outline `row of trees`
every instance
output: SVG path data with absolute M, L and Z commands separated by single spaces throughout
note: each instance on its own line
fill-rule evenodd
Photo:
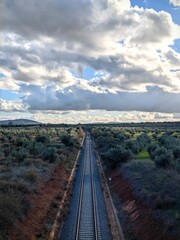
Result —
M 180 171 L 180 147 L 178 143 L 177 145 L 177 141 L 175 141 L 172 137 L 171 142 L 169 137 L 166 138 L 164 135 L 162 138 L 163 140 L 156 144 L 153 143 L 148 146 L 147 149 L 150 156 L 153 161 L 155 162 L 156 166 L 164 168 L 173 168 L 179 171 Z
M 95 140 L 97 147 L 102 155 L 102 159 L 109 165 L 114 168 L 119 165 L 132 159 L 138 158 L 138 153 L 144 150 L 147 150 L 151 159 L 155 162 L 156 166 L 164 168 L 173 168 L 180 171 L 180 140 L 175 134 L 174 136 L 174 131 L 170 131 L 164 132 L 150 129 L 148 130 L 124 129 L 116 127 L 98 127 L 93 129 L 92 130 L 92 134 Z
M 9 134 L 1 136 L 1 140 L 3 144 L 0 151 L 0 158 L 3 159 L 7 159 L 10 161 L 18 162 L 22 162 L 28 157 L 40 158 L 43 160 L 51 162 L 55 162 L 59 157 L 58 153 L 58 149 L 68 147 L 73 147 L 74 145 L 78 146 L 78 142 L 76 138 L 69 133 L 64 131 L 61 135 L 57 133 L 52 139 L 47 133 L 45 134 L 41 134 L 35 135 L 30 132 L 30 134 L 26 133 L 22 133 L 22 135 L 15 136 L 9 136 Z M 58 142 L 55 145 L 54 142 Z

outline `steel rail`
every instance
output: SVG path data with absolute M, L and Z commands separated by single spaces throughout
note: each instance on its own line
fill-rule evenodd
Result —
M 81 217 L 82 203 L 83 197 L 84 183 L 85 169 L 87 158 L 87 148 L 85 151 L 85 155 L 83 167 L 82 179 L 81 186 L 80 194 L 79 203 L 78 214 L 77 218 L 77 222 L 76 233 L 75 240 L 78 240 L 79 236 L 80 222 Z
M 95 240 L 98 240 L 98 224 L 97 224 L 98 222 L 97 217 L 98 215 L 97 210 L 96 195 L 95 185 L 94 176 L 94 169 L 92 161 L 92 153 L 93 152 L 89 151 L 90 163 L 91 179 L 92 190 L 93 206 L 94 222 L 95 238 Z M 91 149 L 91 141 L 89 141 L 89 149 Z

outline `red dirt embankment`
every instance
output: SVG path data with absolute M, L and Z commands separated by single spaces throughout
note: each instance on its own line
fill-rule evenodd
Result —
M 37 193 L 38 194 L 30 194 L 30 199 L 32 207 L 29 212 L 27 217 L 25 218 L 23 222 L 18 222 L 17 224 L 16 231 L 12 232 L 11 236 L 10 237 L 11 240 L 36 240 L 41 234 L 45 224 L 47 220 L 47 216 L 50 209 L 53 201 L 56 197 L 59 193 L 59 195 L 63 195 L 64 189 L 64 187 L 68 179 L 68 176 L 65 170 L 62 166 L 58 166 L 55 170 L 50 180 L 40 187 Z
M 119 171 L 113 171 L 108 174 L 108 176 L 112 177 L 112 181 L 110 186 L 111 192 L 113 192 L 121 201 L 122 206 L 123 204 L 123 210 L 128 217 L 128 225 L 129 223 L 133 233 L 133 235 L 139 240 L 178 240 L 171 236 L 167 233 L 166 228 L 163 224 L 158 222 L 157 219 L 155 219 L 153 215 L 153 211 L 149 206 L 142 202 L 135 196 L 132 185 L 131 184 L 128 180 L 124 178 L 123 173 Z

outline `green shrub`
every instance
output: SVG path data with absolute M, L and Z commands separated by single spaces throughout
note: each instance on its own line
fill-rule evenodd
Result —
M 21 162 L 25 160 L 25 159 L 28 155 L 28 153 L 26 149 L 25 148 L 21 148 L 17 153 L 16 157 L 19 162 Z
M 27 171 L 25 175 L 25 178 L 29 181 L 34 183 L 35 182 L 38 180 L 38 175 L 36 171 L 37 170 L 31 169 Z
M 31 154 L 37 157 L 40 157 L 42 154 L 45 148 L 45 145 L 43 143 L 34 141 L 30 141 L 27 147 L 27 148 L 30 153 Z
M 19 147 L 26 146 L 28 142 L 28 139 L 24 137 L 17 137 L 15 144 L 18 148 Z
M 8 191 L 13 191 L 11 190 L 15 191 L 20 192 L 24 194 L 28 193 L 29 191 L 29 190 L 25 184 L 20 182 L 5 180 L 0 180 L 0 192 L 2 192 L 6 193 Z
M 173 154 L 175 159 L 180 158 L 180 147 L 175 147 L 173 150 Z
M 154 159 L 156 155 L 155 152 L 158 146 L 159 145 L 152 143 L 154 144 L 150 144 L 147 149 L 148 152 L 152 160 L 153 159 Z
M 172 153 L 170 150 L 167 150 L 163 148 L 159 148 L 156 152 L 157 152 L 157 154 L 154 160 L 156 165 L 156 166 L 164 168 L 171 167 L 172 167 L 173 154 Z
M 12 229 L 17 220 L 19 220 L 23 218 L 27 212 L 29 208 L 29 203 L 22 194 L 11 189 L 5 192 L 0 192 L 0 231 L 1 233 L 5 233 L 9 231 L 8 230 Z
M 72 146 L 73 145 L 73 141 L 70 135 L 63 135 L 61 138 L 62 143 L 67 146 Z
M 49 140 L 49 136 L 45 135 L 39 135 L 37 136 L 36 136 L 35 140 L 36 142 L 40 142 L 45 144 L 49 143 L 50 139 Z
M 126 143 L 126 148 L 131 150 L 133 153 L 137 154 L 140 150 L 140 148 L 138 142 L 134 140 L 127 140 Z
M 46 151 L 44 151 L 42 156 L 43 160 L 48 160 L 50 162 L 55 162 L 57 159 L 58 158 L 57 149 L 53 147 L 49 147 L 44 150 Z
M 132 153 L 130 150 L 126 150 L 123 146 L 119 145 L 118 145 L 114 148 L 112 148 L 107 152 L 106 157 L 110 164 L 112 168 L 118 167 L 116 166 L 120 164 L 121 164 L 133 158 L 133 154 Z
M 135 160 L 125 164 L 123 167 L 123 170 L 130 179 L 137 194 L 147 200 L 147 202 L 151 204 L 156 208 L 164 208 L 168 209 L 170 208 L 174 209 L 175 208 L 180 207 L 179 201 L 180 199 L 180 176 L 175 172 L 160 168 L 157 168 L 152 161 L 147 162 L 139 160 Z

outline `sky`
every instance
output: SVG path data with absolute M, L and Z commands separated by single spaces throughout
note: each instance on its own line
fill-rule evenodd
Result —
M 0 120 L 26 118 L 46 123 L 81 123 L 104 122 L 129 122 L 180 121 L 180 0 L 70 0 L 33 0 L 29 1 L 19 0 L 0 0 Z

